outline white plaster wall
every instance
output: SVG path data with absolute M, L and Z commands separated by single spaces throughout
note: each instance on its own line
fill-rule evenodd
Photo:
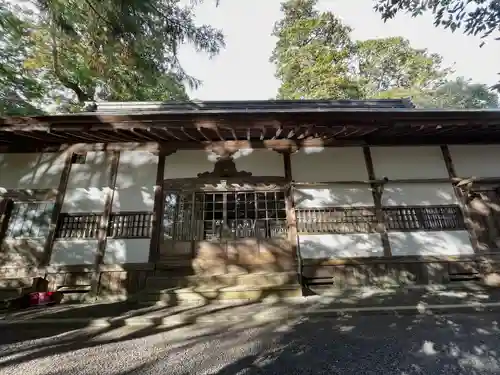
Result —
M 19 238 L 21 239 L 5 238 L 2 242 L 0 252 L 0 266 L 5 267 L 35 267 L 39 265 L 44 255 L 44 248 L 46 237 L 39 237 L 37 238 Z
M 239 171 L 246 171 L 252 173 L 253 176 L 278 176 L 283 177 L 285 176 L 284 161 L 282 154 L 272 150 L 264 149 L 243 149 L 234 154 L 233 158 L 235 162 L 236 169 Z
M 105 198 L 109 183 L 111 168 L 111 163 L 112 153 L 100 152 L 87 152 L 86 164 L 72 164 L 69 176 L 68 184 L 62 209 L 62 212 L 69 212 L 73 213 L 82 212 L 103 212 Z
M 370 147 L 375 174 L 376 178 L 388 177 L 390 179 L 446 178 L 448 177 L 446 166 L 441 150 L 439 146 L 420 146 L 418 147 Z
M 431 232 L 424 231 L 420 232 L 390 232 L 388 234 L 393 256 L 446 256 L 472 254 L 473 250 L 467 231 L 439 231 Z M 441 184 L 389 184 L 385 186 L 382 202 L 383 206 L 414 206 L 443 205 L 460 204 L 453 190 L 452 184 L 443 183 Z
M 500 145 L 450 145 L 449 148 L 456 174 L 460 177 L 500 177 Z
M 164 175 L 166 179 L 191 178 L 197 177 L 198 173 L 213 172 L 214 165 L 218 158 L 216 154 L 202 150 L 180 150 L 166 157 L 165 170 Z M 284 164 L 282 155 L 272 150 L 258 149 L 244 149 L 237 152 L 232 156 L 237 170 L 250 172 L 254 176 L 284 176 Z
M 474 253 L 470 239 L 467 231 L 445 231 L 427 232 L 424 231 L 420 232 L 390 232 L 388 234 L 393 256 L 446 256 L 469 255 Z
M 197 177 L 197 174 L 213 170 L 213 166 L 216 159 L 215 155 L 212 154 L 203 150 L 180 150 L 166 157 L 164 175 L 165 179 L 188 178 Z
M 372 192 L 370 187 L 366 185 L 343 185 L 339 184 L 318 188 L 294 188 L 294 200 L 296 208 L 314 208 L 331 207 L 335 206 L 340 207 L 348 207 L 373 206 L 374 204 Z
M 63 240 L 57 240 L 54 242 L 50 265 L 74 265 L 95 264 L 96 256 L 98 241 L 96 239 L 67 239 Z
M 340 147 L 336 148 L 305 148 L 300 150 L 291 156 L 292 179 L 297 182 L 321 182 L 352 181 L 367 180 L 368 176 L 363 151 L 361 147 Z
M 333 234 L 311 235 L 299 235 L 299 247 L 302 259 L 325 259 L 348 258 L 364 257 L 383 256 L 383 248 L 380 235 L 376 233 L 362 233 L 358 234 Z
M 390 183 L 384 186 L 384 191 L 382 197 L 382 206 L 407 206 L 416 205 L 420 206 L 435 205 L 442 205 L 459 204 L 458 200 L 454 192 L 452 185 L 447 183 L 424 183 L 414 184 L 406 183 L 394 184 Z
M 154 201 L 154 189 L 156 181 L 156 177 L 158 161 L 158 156 L 150 152 L 136 151 L 126 151 L 120 153 L 120 157 L 115 191 L 113 199 L 113 212 L 138 211 L 153 211 Z
M 0 189 L 53 189 L 58 188 L 62 171 L 64 168 L 65 158 L 65 154 L 61 153 L 31 153 L 27 154 L 0 154 Z
M 106 251 L 104 257 L 104 263 L 107 264 L 140 263 L 148 263 L 150 239 L 107 239 Z

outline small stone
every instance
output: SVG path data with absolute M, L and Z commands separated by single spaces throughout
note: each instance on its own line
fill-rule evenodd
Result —
M 486 275 L 485 275 L 483 279 L 483 283 L 487 286 L 496 287 L 500 287 L 500 274 L 496 273 L 491 273 Z

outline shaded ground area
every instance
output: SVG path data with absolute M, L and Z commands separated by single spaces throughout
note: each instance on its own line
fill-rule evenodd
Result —
M 248 374 L 370 374 L 404 375 L 431 374 L 475 375 L 500 373 L 500 333 L 496 314 L 488 313 L 469 314 L 404 316 L 382 315 L 361 315 L 332 318 L 300 318 L 261 322 L 246 319 L 236 322 L 221 319 L 215 323 L 172 326 L 168 328 L 154 327 L 87 328 L 69 327 L 2 327 L 0 338 L 0 374 L 46 375 L 81 374 L 121 375 L 138 374 L 200 374 L 225 375 Z
M 412 313 L 425 311 L 421 307 L 437 305 L 460 305 L 466 307 L 471 305 L 478 306 L 474 311 L 484 311 L 483 304 L 496 304 L 495 310 L 500 310 L 500 289 L 481 287 L 475 284 L 466 284 L 453 287 L 433 286 L 418 289 L 388 288 L 383 289 L 371 287 L 359 288 L 353 290 L 329 288 L 323 289 L 321 295 L 285 299 L 281 299 L 277 296 L 272 296 L 264 301 L 258 300 L 239 301 L 235 300 L 220 301 L 204 300 L 195 300 L 189 303 L 183 302 L 170 307 L 163 307 L 152 305 L 144 305 L 132 302 L 120 302 L 85 304 L 64 304 L 48 308 L 35 308 L 18 311 L 0 311 L 0 322 L 9 320 L 44 319 L 65 319 L 110 318 L 116 321 L 125 318 L 144 318 L 169 316 L 188 312 L 190 317 L 204 317 L 225 311 L 226 319 L 234 315 L 239 316 L 253 313 L 260 310 L 266 309 L 270 306 L 279 307 L 284 316 L 297 315 L 334 309 L 386 309 L 392 311 L 394 307 L 407 306 Z

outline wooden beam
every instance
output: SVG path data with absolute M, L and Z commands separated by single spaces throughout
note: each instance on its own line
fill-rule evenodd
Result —
M 390 243 L 387 231 L 384 222 L 385 223 L 382 203 L 383 185 L 372 183 L 371 186 L 377 220 L 377 230 L 380 234 L 384 253 L 384 256 L 389 257 L 393 254 L 392 253 Z M 363 149 L 364 157 L 369 179 L 374 181 L 376 178 L 370 147 L 364 147 Z
M 44 247 L 44 255 L 43 260 L 41 266 L 45 267 L 49 265 L 51 258 L 53 249 L 53 245 L 55 240 L 58 222 L 59 218 L 63 205 L 72 165 L 72 152 L 66 151 L 64 167 L 62 171 L 61 176 L 57 190 L 54 207 L 52 212 L 49 231 L 47 237 Z
M 48 146 L 43 144 L 23 144 L 0 146 L 0 153 L 11 153 L 20 152 L 24 153 L 43 152 L 57 152 L 69 150 L 73 152 L 110 151 L 141 151 L 158 152 L 162 151 L 167 153 L 173 150 L 203 150 L 210 151 L 223 148 L 229 151 L 235 152 L 241 149 L 270 149 L 278 151 L 294 151 L 300 148 L 307 147 L 348 147 L 365 145 L 365 143 L 359 141 L 349 142 L 338 142 L 331 139 L 309 138 L 300 140 L 286 139 L 263 140 L 215 141 L 208 141 L 204 140 L 196 141 L 178 141 L 174 140 L 166 142 L 131 142 L 87 143 L 61 144 Z
M 103 264 L 107 241 L 107 231 L 111 214 L 115 190 L 120 157 L 120 152 L 114 150 L 111 155 L 111 166 L 108 184 L 108 190 L 106 193 L 104 201 L 103 215 L 100 223 L 97 241 L 97 251 L 95 259 L 95 269 L 92 279 L 92 294 L 97 296 L 99 287 L 100 269 L 101 264 Z
M 466 202 L 467 198 L 461 189 L 454 185 L 453 188 L 459 202 L 459 204 L 469 235 L 474 252 L 478 253 L 479 249 L 478 239 L 474 230 L 473 221 L 470 214 L 469 209 Z M 450 180 L 457 181 L 457 176 L 456 171 L 452 159 L 451 154 L 447 145 L 441 145 L 441 150 L 446 167 Z
M 164 204 L 164 175 L 166 159 L 166 154 L 162 152 L 159 154 L 156 177 L 154 192 L 153 220 L 152 233 L 149 252 L 149 262 L 151 263 L 159 260 L 159 249 L 161 241 Z

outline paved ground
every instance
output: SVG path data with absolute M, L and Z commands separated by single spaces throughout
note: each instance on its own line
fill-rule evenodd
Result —
M 167 328 L 151 327 L 92 328 L 64 327 L 3 326 L 0 335 L 0 370 L 2 374 L 43 375 L 97 374 L 101 375 L 158 374 L 186 375 L 191 374 L 233 375 L 242 374 L 345 374 L 418 375 L 448 374 L 459 375 L 500 374 L 500 328 L 495 313 L 476 313 L 432 316 L 359 315 L 336 318 L 304 318 L 260 323 L 246 319 L 240 322 L 221 321 L 217 323 L 189 325 L 185 323 Z

